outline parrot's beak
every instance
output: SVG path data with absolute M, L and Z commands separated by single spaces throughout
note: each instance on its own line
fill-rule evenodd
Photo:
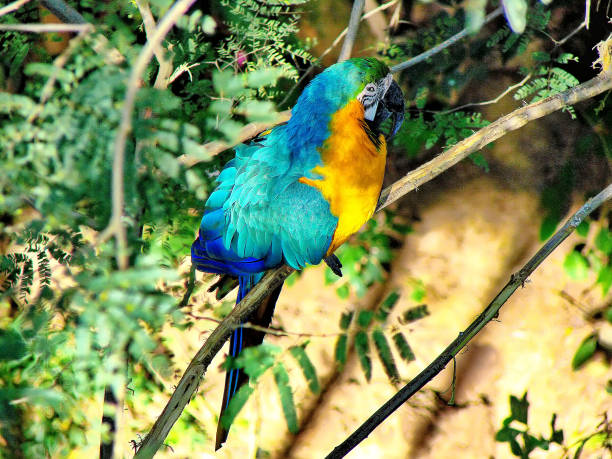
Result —
M 390 112 L 391 112 L 392 126 L 386 140 L 389 141 L 397 134 L 403 122 L 405 109 L 403 93 L 401 89 L 397 83 L 394 80 L 383 98 L 383 103 Z
M 401 89 L 397 83 L 392 80 L 382 99 L 378 105 L 376 115 L 373 122 L 374 126 L 379 127 L 387 118 L 391 117 L 392 125 L 390 131 L 385 136 L 387 142 L 391 140 L 398 132 L 404 120 L 404 98 Z

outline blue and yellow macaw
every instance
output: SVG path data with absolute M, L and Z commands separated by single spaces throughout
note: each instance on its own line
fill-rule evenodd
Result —
M 382 186 L 386 160 L 386 140 L 396 134 L 404 118 L 403 94 L 386 65 L 374 58 L 355 58 L 331 66 L 311 81 L 302 93 L 292 111 L 292 119 L 250 142 L 236 147 L 236 157 L 229 161 L 218 177 L 216 187 L 206 202 L 198 236 L 191 248 L 192 262 L 199 271 L 238 277 L 238 303 L 262 277 L 265 271 L 285 263 L 296 269 L 326 261 L 336 274 L 341 275 L 341 264 L 332 253 L 363 225 L 373 215 Z M 228 432 L 222 425 L 221 418 L 231 398 L 248 379 L 241 369 L 232 369 L 227 372 L 216 442 L 216 450 L 225 442 Z M 235 358 L 245 347 L 261 344 L 265 333 L 251 329 L 238 328 L 233 332 L 230 342 L 230 355 Z M 264 300 L 250 321 L 264 327 L 269 325 L 281 287 Z M 381 124 L 391 116 L 392 123 L 387 139 L 381 131 Z

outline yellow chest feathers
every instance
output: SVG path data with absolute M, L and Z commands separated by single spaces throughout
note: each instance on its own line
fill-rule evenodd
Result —
M 364 111 L 361 103 L 355 100 L 334 114 L 329 126 L 331 134 L 322 147 L 320 151 L 324 166 L 314 167 L 313 172 L 323 177 L 316 180 L 301 178 L 301 182 L 319 189 L 324 197 L 330 204 L 331 213 L 339 219 L 328 254 L 330 254 L 360 228 L 373 215 L 381 189 L 384 175 L 386 159 L 386 145 L 384 136 L 374 137 L 372 132 L 369 136 L 364 119 Z

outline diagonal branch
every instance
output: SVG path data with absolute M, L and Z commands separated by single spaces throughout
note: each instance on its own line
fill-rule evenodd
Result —
M 518 273 L 512 275 L 509 281 L 485 309 L 440 355 L 382 406 L 352 434 L 325 458 L 330 459 L 338 459 L 343 457 L 368 436 L 380 424 L 445 368 L 478 332 L 489 322 L 497 316 L 501 307 L 516 290 L 526 282 L 528 278 L 535 270 L 576 228 L 587 216 L 604 202 L 612 198 L 612 183 L 596 196 L 588 201 L 574 214 L 569 219 L 523 267 Z
M 338 62 L 349 59 L 352 51 L 353 46 L 355 41 L 360 20 L 360 17 L 365 5 L 365 0 L 354 0 L 349 21 L 348 30 L 338 58 Z
M 528 122 L 552 113 L 564 107 L 593 97 L 612 88 L 612 73 L 609 67 L 610 57 L 601 59 L 604 71 L 596 77 L 576 87 L 514 111 L 482 129 L 449 149 L 437 157 L 413 171 L 383 191 L 377 207 L 378 211 L 435 177 L 461 160 L 509 132 L 520 128 Z M 213 358 L 217 354 L 236 326 L 248 319 L 269 292 L 280 285 L 294 269 L 283 266 L 266 274 L 210 335 L 202 347 L 195 355 L 163 411 L 144 441 L 135 458 L 151 458 L 159 448 L 190 399 L 195 393 L 200 382 Z M 601 44 L 602 54 L 610 55 L 610 49 Z

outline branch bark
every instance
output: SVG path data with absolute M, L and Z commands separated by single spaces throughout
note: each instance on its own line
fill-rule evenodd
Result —
M 382 192 L 377 207 L 377 212 L 414 189 L 432 179 L 461 160 L 511 131 L 518 129 L 530 121 L 540 118 L 564 107 L 590 98 L 612 88 L 612 73 L 609 69 L 609 65 L 602 63 L 603 71 L 596 77 L 574 88 L 517 110 L 503 117 L 450 148 L 439 156 L 411 172 Z M 211 334 L 192 360 L 163 411 L 146 437 L 135 457 L 140 458 L 150 458 L 158 450 L 172 427 L 195 392 L 211 361 L 231 334 L 232 330 L 251 315 L 265 296 L 273 289 L 279 286 L 294 269 L 283 266 L 267 273 Z M 605 51 L 609 56 L 610 48 L 605 46 Z
M 349 21 L 348 30 L 338 58 L 338 62 L 349 59 L 352 51 L 353 46 L 355 41 L 360 20 L 360 17 L 365 5 L 365 0 L 354 0 Z
M 596 196 L 583 205 L 547 242 L 518 272 L 512 275 L 509 281 L 485 309 L 442 353 L 411 381 L 407 384 L 382 406 L 352 434 L 329 454 L 325 459 L 338 459 L 347 455 L 354 447 L 367 438 L 370 433 L 405 402 L 416 393 L 445 368 L 447 364 L 451 361 L 484 326 L 497 316 L 501 307 L 516 290 L 526 282 L 528 278 L 535 270 L 576 228 L 590 213 L 612 197 L 612 183 Z

